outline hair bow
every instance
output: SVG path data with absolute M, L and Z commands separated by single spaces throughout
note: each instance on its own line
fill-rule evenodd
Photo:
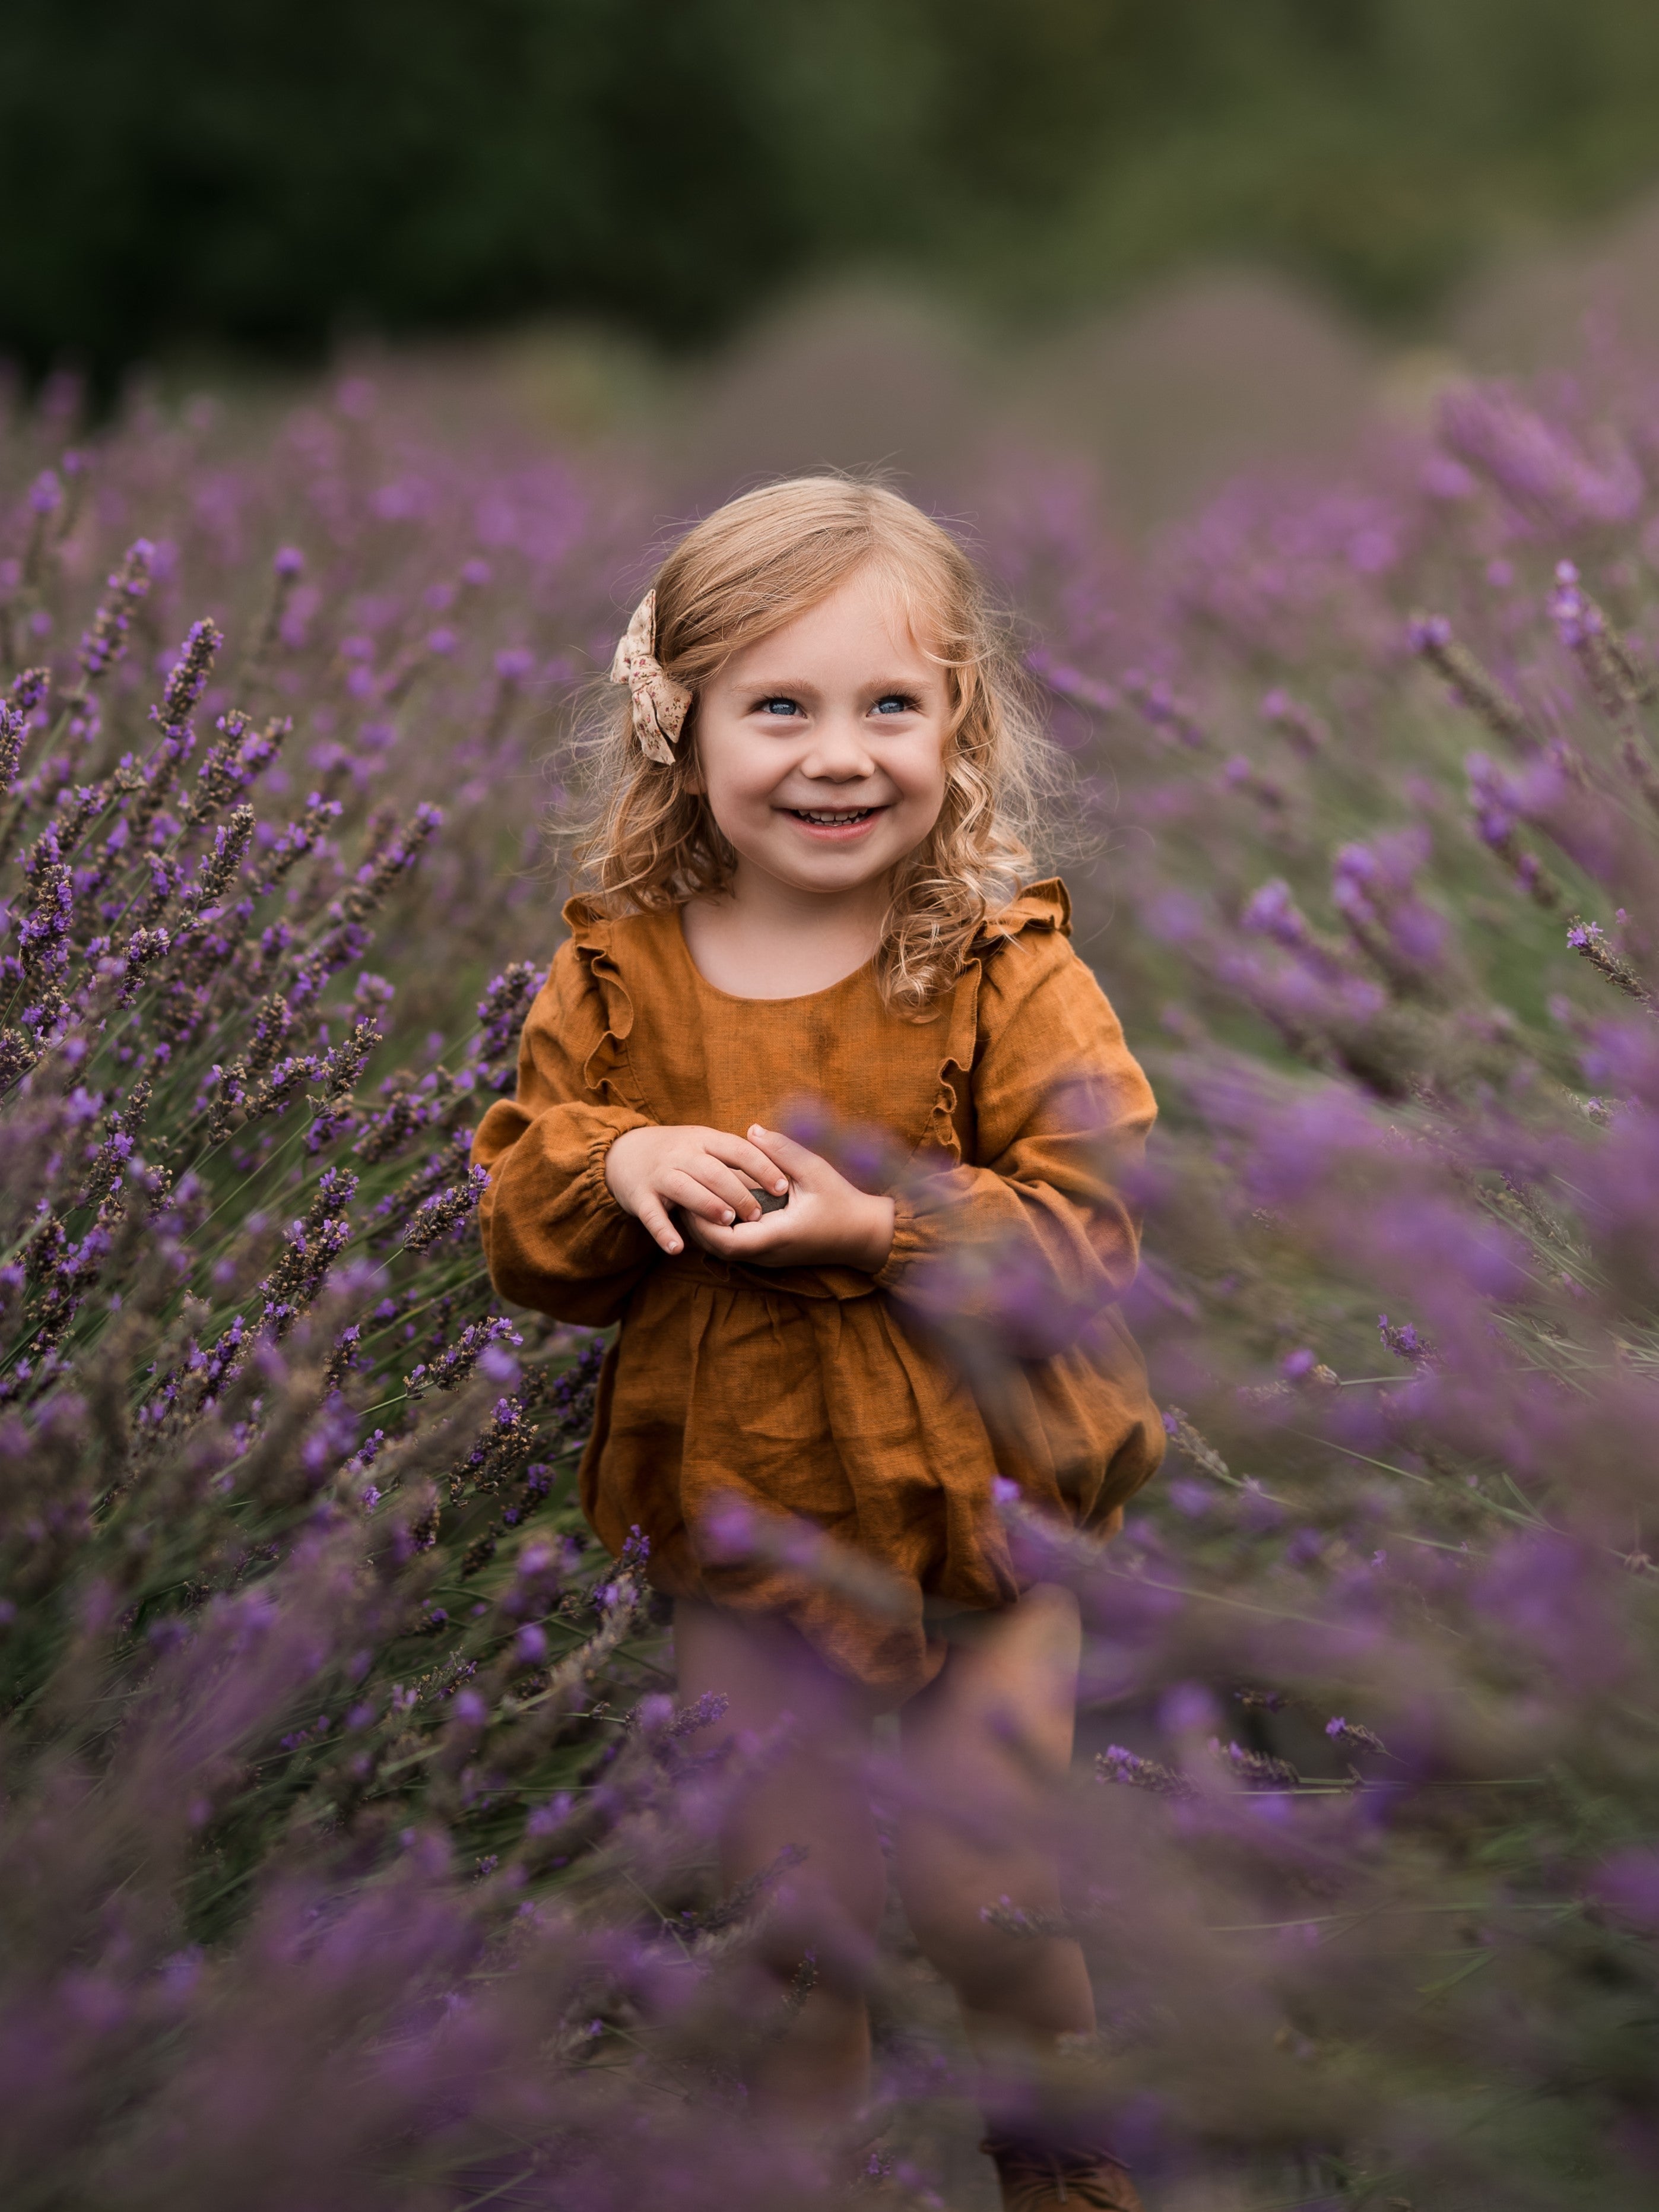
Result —
M 662 766 L 674 763 L 675 749 L 693 699 L 693 692 L 668 677 L 655 657 L 655 596 L 653 588 L 642 599 L 617 646 L 610 672 L 611 682 L 627 684 L 631 695 L 633 731 L 644 754 Z

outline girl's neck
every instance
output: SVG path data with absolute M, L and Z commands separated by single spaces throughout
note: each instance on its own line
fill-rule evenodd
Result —
M 884 876 L 839 893 L 806 892 L 740 863 L 732 885 L 723 893 L 694 897 L 681 909 L 684 938 L 695 964 L 708 982 L 735 997 L 785 1000 L 827 988 L 866 964 L 875 955 L 891 890 Z

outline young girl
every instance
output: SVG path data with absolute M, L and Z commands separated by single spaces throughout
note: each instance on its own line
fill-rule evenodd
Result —
M 787 1983 L 812 1954 L 813 1985 L 750 2093 L 775 2112 L 819 2126 L 847 2120 L 866 2093 L 870 2042 L 862 1991 L 884 1893 L 884 1864 L 862 1775 L 872 1717 L 898 1708 L 905 1789 L 896 1875 L 915 1940 L 954 1988 L 989 2081 L 1094 2028 L 1089 1979 L 1073 1942 L 1010 1935 L 981 1917 L 988 1903 L 1052 1913 L 1060 1901 L 1043 1832 L 1071 1753 L 1079 1630 L 1074 1599 L 1058 1585 L 1023 1586 L 996 1500 L 999 1477 L 1040 1515 L 1107 1532 L 1159 1462 L 1164 1435 L 1116 1304 L 1134 1275 L 1137 1227 L 1115 1182 L 1153 1121 L 1152 1096 L 1093 976 L 1068 944 L 1068 899 L 1055 879 L 1019 887 L 1043 747 L 978 576 L 957 544 L 907 501 L 878 486 L 826 476 L 770 484 L 722 507 L 678 544 L 617 647 L 615 722 L 601 744 L 602 816 L 582 854 L 588 884 L 523 1032 L 516 1101 L 495 1104 L 477 1135 L 488 1262 L 501 1295 L 574 1323 L 622 1326 L 605 1361 L 582 1480 L 585 1510 L 613 1552 L 641 1528 L 654 1583 L 672 1595 L 681 1698 L 722 1693 L 728 1732 L 773 1741 L 732 1809 L 722 1843 L 724 1879 L 735 1886 L 803 1844 L 768 1923 L 770 1965 Z M 1106 2148 L 994 2102 L 988 2118 L 1006 2204 L 1134 2208 L 1133 2186 Z M 826 1553 L 870 1562 L 871 1601 L 802 1553 L 803 1523 Z M 780 1126 L 810 1099 L 821 1131 L 810 1147 Z

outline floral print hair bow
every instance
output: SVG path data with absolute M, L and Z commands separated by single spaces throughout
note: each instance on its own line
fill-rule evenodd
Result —
M 633 732 L 647 757 L 663 766 L 673 764 L 676 747 L 692 701 L 692 692 L 667 676 L 655 656 L 655 590 L 648 591 L 635 612 L 617 647 L 610 673 L 611 682 L 626 684 L 631 694 Z

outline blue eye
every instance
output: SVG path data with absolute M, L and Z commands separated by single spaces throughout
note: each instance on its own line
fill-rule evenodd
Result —
M 783 717 L 794 717 L 799 714 L 800 709 L 798 702 L 786 695 L 777 695 L 763 699 L 758 703 L 758 710 L 764 714 Z
M 918 711 L 919 702 L 908 695 L 894 693 L 884 696 L 876 702 L 874 712 L 884 714 L 898 714 Z

